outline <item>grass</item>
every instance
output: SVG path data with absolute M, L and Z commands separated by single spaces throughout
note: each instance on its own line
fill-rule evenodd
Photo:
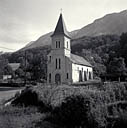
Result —
M 33 127 L 40 128 L 57 128 L 56 124 L 54 125 L 48 121 L 45 120 L 46 118 L 50 116 L 50 115 L 54 109 L 61 106 L 61 105 L 67 97 L 79 95 L 83 96 L 85 98 L 89 98 L 92 104 L 90 112 L 93 114 L 95 118 L 100 124 L 104 121 L 105 121 L 105 116 L 109 115 L 108 114 L 108 110 L 102 108 L 111 106 L 110 111 L 111 111 L 110 116 L 115 117 L 117 112 L 117 115 L 119 115 L 119 112 L 122 112 L 122 109 L 123 105 L 125 106 L 125 110 L 123 110 L 123 111 L 127 112 L 127 107 L 126 103 L 127 99 L 127 83 L 109 83 L 106 85 L 102 85 L 102 87 L 100 88 L 92 88 L 92 84 L 90 88 L 89 88 L 85 86 L 80 86 L 80 87 L 64 85 L 58 86 L 52 86 L 48 85 L 44 86 L 44 85 L 35 86 L 27 88 L 24 90 L 24 94 L 22 92 L 22 96 L 27 93 L 33 92 L 35 93 L 31 93 L 31 99 L 33 99 L 32 95 L 37 93 L 37 100 L 35 100 L 34 104 L 36 105 L 32 104 L 34 106 L 30 106 L 24 107 L 22 104 L 22 107 L 12 106 L 5 107 L 1 109 L 0 110 L 0 128 L 16 128 L 14 127 L 23 128 L 35 128 Z M 51 109 L 48 110 L 50 111 L 40 111 L 40 108 L 39 109 L 37 105 L 36 107 L 38 100 L 40 103 L 40 101 L 44 103 L 44 105 L 50 105 Z M 15 91 L 7 95 L 7 97 L 12 96 L 15 92 Z M 30 100 L 30 99 L 26 97 L 22 97 L 25 98 L 25 102 L 28 103 L 27 100 L 31 101 Z M 41 107 L 42 110 L 44 108 L 42 107 Z M 60 112 L 61 114 L 61 110 L 60 108 Z M 69 108 L 71 108 L 74 106 L 72 105 L 73 106 Z M 118 108 L 116 107 L 120 107 L 121 108 Z
M 38 112 L 37 108 L 33 107 L 26 107 L 28 108 L 18 107 L 17 107 L 10 106 L 6 107 L 2 109 L 0 109 L 0 128 L 23 128 L 21 127 L 26 128 L 34 128 L 36 124 L 39 120 L 43 120 L 43 119 L 45 116 L 45 114 L 42 114 Z

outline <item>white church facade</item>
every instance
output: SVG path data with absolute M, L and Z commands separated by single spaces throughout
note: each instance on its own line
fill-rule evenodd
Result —
M 56 84 L 63 84 L 81 82 L 93 79 L 93 69 L 91 64 L 86 60 L 82 57 L 75 55 L 71 53 L 71 39 L 68 33 L 63 19 L 62 15 L 61 13 L 57 24 L 55 30 L 51 36 L 52 41 L 51 46 L 51 51 L 48 55 L 47 73 L 47 83 Z

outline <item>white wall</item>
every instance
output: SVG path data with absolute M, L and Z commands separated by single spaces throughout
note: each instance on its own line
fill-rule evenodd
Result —
M 71 49 L 70 43 L 70 39 L 66 37 L 64 37 L 64 49 L 65 47 L 64 52 L 65 56 L 70 57 Z M 67 45 L 67 41 L 68 43 L 68 48 Z
M 79 82 L 79 71 L 81 71 L 79 70 L 83 71 L 83 81 L 84 79 L 84 71 L 86 71 L 86 73 L 88 69 L 87 79 L 88 81 L 89 79 L 89 72 L 91 72 L 92 74 L 92 78 L 93 80 L 93 71 L 92 67 L 89 67 L 85 66 L 72 63 L 72 81 L 75 82 Z M 84 70 L 82 70 L 82 69 L 83 69 Z

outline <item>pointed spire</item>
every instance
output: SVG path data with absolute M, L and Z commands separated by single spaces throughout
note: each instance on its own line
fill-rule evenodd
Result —
M 52 36 L 56 35 L 63 34 L 68 37 L 70 38 L 70 37 L 66 28 L 63 18 L 62 13 L 60 13 L 59 19 L 56 26 L 54 33 L 53 32 Z

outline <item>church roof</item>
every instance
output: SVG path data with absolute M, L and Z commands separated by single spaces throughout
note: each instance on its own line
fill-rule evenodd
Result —
M 59 19 L 58 21 L 54 32 L 51 36 L 62 34 L 63 34 L 68 37 L 70 38 L 69 34 L 66 28 L 65 22 L 64 22 L 62 14 L 60 14 Z
M 92 65 L 86 60 L 82 57 L 77 55 L 71 54 L 70 60 L 74 63 L 86 66 L 92 67 Z

